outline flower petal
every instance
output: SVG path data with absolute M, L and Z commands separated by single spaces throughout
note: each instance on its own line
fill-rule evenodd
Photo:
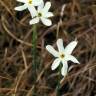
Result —
M 52 12 L 46 12 L 48 13 L 43 13 L 44 15 L 44 17 L 48 18 L 54 16 Z
M 59 55 L 59 54 L 51 45 L 47 45 L 46 48 L 54 57 L 58 57 Z
M 43 10 L 44 12 L 48 12 L 48 10 L 49 10 L 51 6 L 51 2 L 46 2 Z
M 63 65 L 62 69 L 61 70 L 61 74 L 65 77 L 67 74 L 68 70 L 68 66 L 67 61 L 62 61 Z
M 80 64 L 80 63 L 74 56 L 70 55 L 66 55 L 65 58 L 66 61 L 72 61 L 72 62 Z
M 47 26 L 51 26 L 52 25 L 52 21 L 49 19 L 45 18 L 41 18 L 42 23 Z
M 51 67 L 52 70 L 54 70 L 58 67 L 60 63 L 60 59 L 58 58 L 56 59 L 55 59 Z
M 43 3 L 39 5 L 37 9 L 38 11 L 38 12 L 42 10 L 44 6 L 44 1 Z
M 32 0 L 34 6 L 38 6 L 44 3 L 44 1 L 42 0 Z
M 78 42 L 77 41 L 73 41 L 67 45 L 65 49 L 65 53 L 67 54 L 71 54 L 74 49 L 76 46 Z
M 28 4 L 28 10 L 29 10 L 32 17 L 33 19 L 33 17 L 37 16 L 37 11 L 35 7 L 34 6 L 30 4 L 29 6 Z
M 27 7 L 27 5 L 25 3 L 24 5 L 16 7 L 15 6 L 15 10 L 20 11 L 22 11 L 26 9 Z
M 39 18 L 37 17 L 35 18 L 33 18 L 32 21 L 31 19 L 29 23 L 31 24 L 29 25 L 35 24 L 39 22 Z
M 64 51 L 63 40 L 62 39 L 58 39 L 57 41 L 57 45 L 59 52 L 63 52 Z

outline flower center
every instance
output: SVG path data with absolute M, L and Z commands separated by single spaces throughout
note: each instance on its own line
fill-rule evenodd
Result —
M 38 17 L 41 17 L 42 15 L 43 14 L 39 12 L 38 15 Z
M 62 59 L 66 56 L 63 54 L 61 54 L 60 57 Z
M 31 4 L 32 4 L 32 0 L 28 0 L 28 3 Z

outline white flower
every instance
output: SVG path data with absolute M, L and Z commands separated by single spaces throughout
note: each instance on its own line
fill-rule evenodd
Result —
M 46 48 L 55 58 L 56 56 L 56 58 L 53 63 L 51 67 L 53 71 L 54 70 L 59 66 L 60 62 L 61 64 L 62 62 L 63 66 L 61 70 L 61 74 L 64 76 L 66 76 L 66 75 L 68 71 L 68 66 L 67 62 L 70 60 L 75 63 L 76 63 L 80 64 L 78 60 L 73 56 L 71 54 L 73 50 L 76 46 L 78 42 L 77 41 L 73 41 L 70 43 L 64 48 L 63 44 L 63 40 L 62 39 L 58 39 L 57 42 L 58 51 L 55 50 L 51 45 L 47 45 Z
M 42 4 L 39 6 L 38 7 L 36 11 L 35 9 L 35 13 L 34 11 L 35 15 L 34 17 L 30 22 L 30 24 L 35 24 L 39 22 L 41 20 L 44 25 L 48 26 L 52 25 L 52 21 L 49 19 L 48 18 L 53 16 L 53 13 L 52 12 L 48 12 L 51 6 L 51 3 L 50 2 L 46 2 L 45 7 L 44 4 Z
M 16 7 L 15 6 L 15 10 L 20 11 L 22 11 L 28 8 L 29 12 L 30 11 L 32 18 L 34 16 L 34 12 L 35 8 L 34 6 L 38 6 L 44 3 L 43 0 L 17 0 L 18 2 L 25 3 L 23 5 Z

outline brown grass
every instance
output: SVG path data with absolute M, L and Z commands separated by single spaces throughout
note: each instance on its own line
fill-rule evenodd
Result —
M 71 70 L 68 74 L 66 78 L 62 78 L 61 83 L 61 96 L 96 96 L 96 1 L 94 0 L 51 0 L 52 4 L 52 9 L 50 9 L 54 12 L 55 16 L 52 18 L 53 24 L 51 27 L 47 27 L 43 26 L 44 25 L 40 23 L 38 27 L 38 44 L 37 48 L 38 52 L 38 57 L 35 59 L 39 62 L 37 73 L 37 77 L 35 83 L 34 82 L 33 78 L 34 76 L 32 68 L 32 55 L 31 51 L 32 43 L 31 45 L 32 33 L 32 26 L 30 26 L 28 22 L 31 18 L 29 13 L 27 11 L 21 12 L 14 11 L 14 7 L 18 5 L 18 3 L 14 0 L 0 0 L 0 96 L 15 96 L 14 93 L 17 96 L 32 96 L 32 92 L 36 93 L 33 96 L 56 96 L 56 92 L 55 88 L 57 83 L 58 75 L 57 71 L 51 71 L 50 65 L 51 65 L 53 60 L 51 56 L 45 49 L 45 45 L 47 44 L 51 44 L 55 45 L 57 38 L 63 38 L 64 42 L 64 45 L 68 44 L 68 43 L 76 38 L 79 42 L 77 48 L 75 49 L 73 54 L 77 57 L 81 64 L 79 65 L 72 65 L 72 69 Z M 63 4 L 67 4 L 65 10 L 62 15 L 60 14 L 62 9 Z M 68 63 L 72 64 L 72 61 Z

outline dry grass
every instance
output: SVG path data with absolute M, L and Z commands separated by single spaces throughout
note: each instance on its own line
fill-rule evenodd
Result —
M 54 12 L 55 16 L 52 18 L 53 24 L 51 27 L 46 27 L 41 24 L 39 24 L 38 33 L 38 47 L 37 45 L 38 53 L 38 58 L 35 59 L 38 61 L 37 79 L 34 84 L 34 76 L 32 68 L 32 55 L 31 51 L 32 43 L 31 45 L 32 30 L 32 26 L 29 26 L 30 15 L 27 11 L 21 12 L 14 11 L 14 7 L 17 6 L 17 2 L 14 0 L 0 0 L 0 96 L 13 96 L 16 92 L 16 96 L 31 96 L 32 92 L 35 90 L 34 95 L 32 96 L 56 96 L 55 88 L 57 83 L 58 75 L 58 73 L 51 71 L 50 66 L 52 62 L 53 61 L 51 56 L 45 49 L 45 45 L 47 44 L 51 44 L 55 45 L 57 38 L 63 38 L 64 42 L 65 45 L 76 38 L 79 42 L 79 43 L 73 54 L 76 56 L 81 63 L 80 65 L 72 65 L 73 68 L 71 70 L 66 78 L 61 80 L 61 83 L 62 87 L 60 91 L 61 91 L 61 96 L 96 96 L 96 0 L 51 0 L 52 4 L 52 9 L 50 9 Z M 63 12 L 62 16 L 60 15 L 63 4 L 67 4 L 64 12 Z M 72 61 L 68 63 L 72 64 Z

